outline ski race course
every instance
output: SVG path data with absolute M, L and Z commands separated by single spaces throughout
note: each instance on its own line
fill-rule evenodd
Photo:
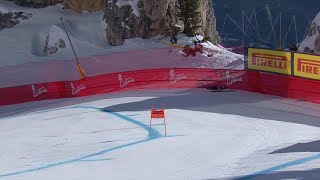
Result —
M 320 128 L 320 105 L 277 97 L 241 91 L 212 92 L 205 89 L 164 89 L 160 90 L 144 90 L 59 100 L 48 100 L 8 106 L 2 106 L 0 110 L 0 140 L 2 144 L 0 151 L 0 179 L 16 180 L 21 179 L 153 179 L 286 179 L 295 178 L 316 179 L 315 174 L 319 174 L 320 162 Z M 164 137 L 163 120 L 154 120 L 151 132 L 149 128 L 150 108 L 152 104 L 157 107 L 164 103 L 167 126 L 167 136 Z
M 126 39 L 122 46 L 111 46 L 105 37 L 107 27 L 103 11 L 91 13 L 77 13 L 63 9 L 61 4 L 44 8 L 28 8 L 18 6 L 12 2 L 2 1 L 0 5 L 1 12 L 22 12 L 33 14 L 29 19 L 23 20 L 16 26 L 1 30 L 0 43 L 0 120 L 0 180 L 43 180 L 70 179 L 74 180 L 137 179 L 174 179 L 256 179 L 260 180 L 273 179 L 320 179 L 320 105 L 319 80 L 289 73 L 294 68 L 293 53 L 284 52 L 285 56 L 279 51 L 271 53 L 264 50 L 245 55 L 236 54 L 218 44 L 203 42 L 203 52 L 186 58 L 183 53 L 185 45 L 192 45 L 199 37 L 191 38 L 179 33 L 177 45 L 168 45 L 170 37 L 162 36 Z M 163 119 L 154 119 L 150 128 L 151 107 L 160 108 L 164 105 L 166 122 L 166 137 Z M 247 66 L 252 56 L 258 60 L 264 59 L 265 68 L 248 70 Z M 51 53 L 44 51 L 62 41 L 66 46 Z M 65 32 L 64 25 L 68 31 L 78 58 L 78 67 L 69 41 Z M 284 74 L 280 74 L 277 65 L 282 63 Z M 227 89 L 216 91 L 205 89 L 223 87 Z M 79 74 L 80 63 L 86 78 Z M 270 66 L 277 70 L 270 74 Z M 60 20 L 62 16 L 64 20 L 64 24 Z M 318 73 L 317 67 L 314 72 Z

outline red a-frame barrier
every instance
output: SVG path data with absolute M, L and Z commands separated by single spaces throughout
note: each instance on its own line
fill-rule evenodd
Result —
M 162 105 L 162 109 L 154 109 L 153 105 L 152 104 L 151 111 L 150 126 L 149 136 L 150 136 L 150 132 L 152 127 L 152 120 L 155 119 L 163 119 L 164 121 L 165 135 L 166 137 L 166 125 L 165 116 L 164 109 L 164 105 Z

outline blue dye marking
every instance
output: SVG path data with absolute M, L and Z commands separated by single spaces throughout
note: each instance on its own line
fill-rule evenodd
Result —
M 152 133 L 151 131 L 152 136 L 151 138 L 135 142 L 119 146 L 105 150 L 92 154 L 78 158 L 51 164 L 25 170 L 0 175 L 0 178 L 16 175 L 37 171 L 59 166 L 64 165 L 71 163 L 85 161 L 95 161 L 112 160 L 110 159 L 88 159 L 90 158 L 102 155 L 111 151 L 134 145 L 135 145 L 156 139 L 161 137 L 160 133 L 153 129 L 152 128 Z M 268 174 L 269 174 L 278 170 L 284 169 L 290 167 L 303 164 L 312 161 L 320 159 L 320 154 L 309 157 L 300 159 L 279 165 L 270 168 L 239 178 L 236 179 L 239 180 L 247 180 L 251 179 Z M 149 131 L 149 126 L 142 123 L 129 117 L 125 116 L 121 114 L 104 109 L 100 109 L 95 107 L 80 107 L 75 106 L 75 107 L 66 108 L 62 108 L 51 110 L 52 111 L 57 111 L 57 110 L 77 108 L 82 109 L 93 109 L 112 114 L 122 119 L 137 125 L 148 131 Z M 49 109 L 48 111 L 44 111 L 36 112 L 37 113 L 51 112 L 50 111 Z M 176 137 L 174 136 L 166 136 L 169 137 Z
M 130 146 L 153 140 L 154 139 L 147 139 L 143 140 L 127 144 L 119 146 L 105 150 L 92 154 L 78 158 L 60 162 L 37 167 L 24 170 L 20 171 L 18 171 L 1 175 L 0 174 L 0 178 L 16 175 L 23 174 L 36 171 L 47 169 L 53 167 L 55 167 L 68 164 L 71 163 L 77 162 L 90 158 L 97 156 L 103 155 L 106 153 L 119 149 Z
M 237 180 L 247 180 L 255 178 L 259 176 L 261 176 L 269 174 L 278 170 L 284 169 L 290 167 L 299 165 L 307 163 L 311 161 L 317 160 L 320 159 L 320 154 L 319 154 L 305 158 L 300 159 L 286 163 L 269 168 L 252 174 L 250 175 L 245 176 L 240 178 L 237 178 Z
M 37 167 L 19 171 L 13 172 L 12 173 L 0 174 L 0 178 L 16 175 L 32 172 L 42 170 L 67 164 L 82 161 L 89 161 L 85 159 L 87 159 L 98 156 L 103 155 L 109 152 L 123 148 L 135 145 L 160 138 L 161 138 L 161 136 L 159 132 L 153 129 L 152 129 L 150 133 L 153 135 L 149 138 L 131 143 L 122 145 L 112 148 L 108 149 L 95 153 L 81 157 L 64 161 L 45 165 Z M 104 109 L 100 109 L 95 107 L 86 107 L 74 106 L 76 107 L 64 108 L 65 109 L 70 109 L 74 108 L 85 109 L 93 109 L 108 113 L 116 116 L 122 119 L 137 125 L 149 132 L 149 127 L 149 126 L 142 123 L 136 120 L 118 113 Z M 57 109 L 56 109 L 52 111 L 59 110 Z
M 110 111 L 106 109 L 102 109 L 103 112 L 106 112 L 114 115 L 120 118 L 137 125 L 143 128 L 148 132 L 150 133 L 150 139 L 151 138 L 157 138 L 161 137 L 161 134 L 159 132 L 152 128 L 150 129 L 150 126 L 149 126 L 138 121 L 129 117 L 123 115 L 112 111 Z M 148 131 L 150 130 L 150 132 Z

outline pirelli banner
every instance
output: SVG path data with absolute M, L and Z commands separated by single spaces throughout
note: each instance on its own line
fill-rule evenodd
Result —
M 292 57 L 292 53 L 290 52 L 281 51 L 264 49 L 248 48 L 248 69 L 269 72 L 279 73 L 289 75 L 291 75 L 292 71 L 291 72 L 292 66 L 291 68 Z
M 294 75 L 296 76 L 313 79 L 320 80 L 320 56 L 308 55 L 306 54 L 294 53 Z

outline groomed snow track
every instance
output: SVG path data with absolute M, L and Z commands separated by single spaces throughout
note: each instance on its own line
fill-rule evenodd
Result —
M 59 100 L 49 100 L 1 107 L 0 132 L 0 140 L 2 144 L 0 151 L 0 179 L 159 179 L 292 179 L 297 178 L 310 179 L 319 177 L 320 159 L 319 132 L 320 122 L 319 105 L 306 102 L 293 100 L 241 91 L 212 92 L 204 89 L 163 89 L 161 90 L 147 90 L 124 92 Z M 149 138 L 150 105 L 159 106 L 164 103 L 166 111 L 168 136 L 164 138 L 162 120 L 156 121 Z

